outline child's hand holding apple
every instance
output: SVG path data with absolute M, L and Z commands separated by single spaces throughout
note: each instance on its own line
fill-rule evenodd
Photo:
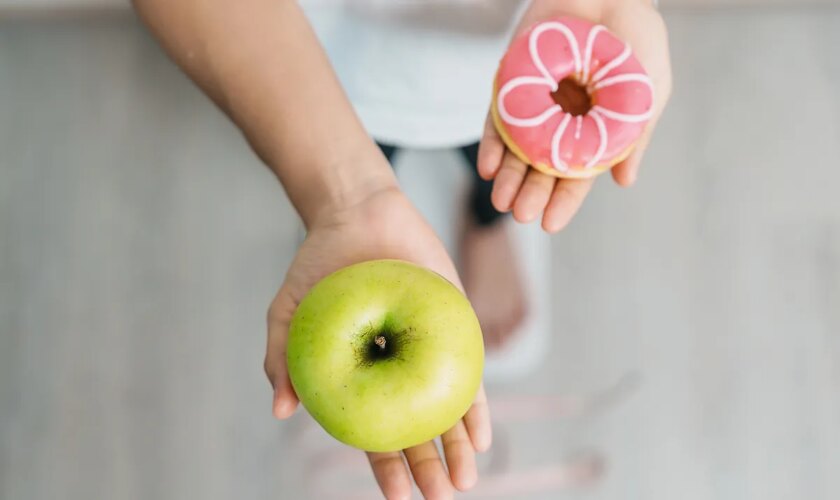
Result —
M 268 328 L 268 343 L 265 362 L 265 370 L 274 389 L 274 415 L 281 419 L 291 416 L 298 402 L 287 371 L 287 342 L 291 320 L 299 304 L 314 285 L 332 272 L 358 262 L 379 259 L 397 259 L 414 263 L 437 272 L 457 287 L 461 287 L 455 268 L 442 245 L 431 229 L 398 189 L 390 188 L 372 194 L 361 202 L 319 217 L 309 232 L 290 268 L 283 284 L 269 311 Z M 491 441 L 490 420 L 483 389 L 479 388 L 477 396 L 465 416 L 441 436 L 446 464 L 446 468 L 432 440 L 403 450 L 412 476 L 426 498 L 450 497 L 452 489 L 467 490 L 478 480 L 474 453 L 488 449 Z M 368 453 L 374 474 L 386 498 L 404 498 L 410 495 L 411 481 L 399 451 Z M 474 347 L 476 338 L 468 344 Z M 421 435 L 427 429 L 417 429 Z M 479 336 L 477 349 L 481 349 Z

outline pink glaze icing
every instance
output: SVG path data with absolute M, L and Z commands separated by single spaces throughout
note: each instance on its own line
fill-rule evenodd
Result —
M 632 55 L 630 47 L 600 25 L 570 17 L 564 17 L 537 24 L 515 39 L 501 62 L 497 75 L 496 109 L 508 136 L 533 164 L 541 163 L 571 175 L 585 174 L 583 170 L 612 165 L 639 138 L 652 114 L 653 94 L 652 83 L 638 60 Z M 556 104 L 550 93 L 558 89 L 558 82 L 571 76 L 587 88 L 594 106 L 584 115 L 573 116 Z

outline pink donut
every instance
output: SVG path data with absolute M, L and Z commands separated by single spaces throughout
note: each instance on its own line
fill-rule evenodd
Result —
M 603 26 L 576 18 L 562 17 L 537 24 L 515 38 L 500 64 L 495 81 L 492 114 L 496 128 L 510 150 L 524 162 L 545 173 L 559 177 L 582 178 L 591 177 L 608 169 L 628 156 L 652 115 L 653 95 L 652 82 L 628 45 L 614 36 Z

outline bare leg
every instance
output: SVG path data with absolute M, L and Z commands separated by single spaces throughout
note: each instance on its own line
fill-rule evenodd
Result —
M 502 348 L 510 339 L 526 315 L 527 303 L 520 267 L 514 249 L 509 219 L 499 220 L 490 225 L 478 225 L 472 217 L 468 216 L 464 232 L 460 241 L 460 272 L 467 295 L 471 301 L 481 324 L 487 350 Z

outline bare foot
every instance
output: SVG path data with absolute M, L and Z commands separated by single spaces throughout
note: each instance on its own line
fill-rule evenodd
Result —
M 501 348 L 509 340 L 526 315 L 526 299 L 519 266 L 509 231 L 509 221 L 505 219 L 488 226 L 480 226 L 472 222 L 466 224 L 459 251 L 461 274 L 466 293 L 475 310 L 481 326 L 486 346 L 488 350 Z

